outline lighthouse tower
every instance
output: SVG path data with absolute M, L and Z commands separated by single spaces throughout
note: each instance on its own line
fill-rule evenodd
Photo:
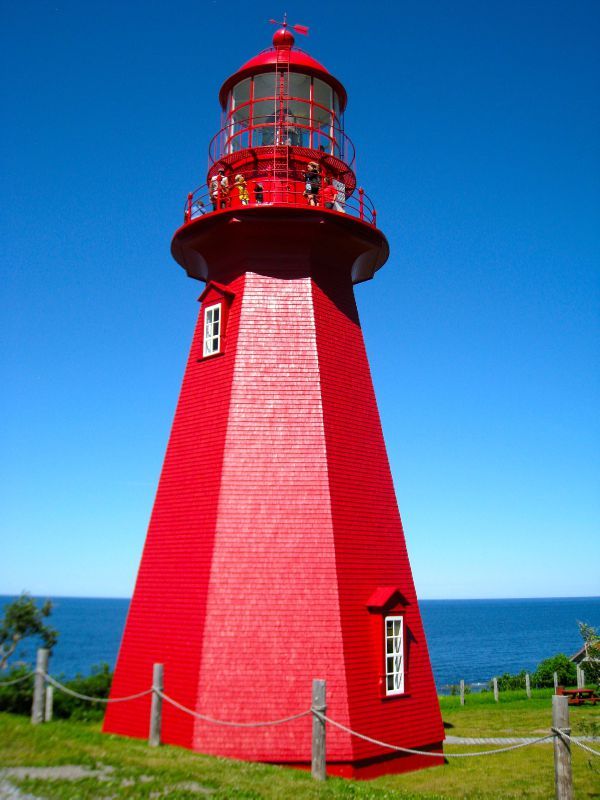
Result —
M 187 708 L 216 719 L 243 722 L 279 719 L 309 708 L 313 678 L 326 679 L 328 716 L 351 730 L 404 747 L 441 753 L 444 732 L 352 286 L 372 278 L 388 258 L 388 245 L 367 195 L 356 184 L 353 145 L 344 132 L 345 89 L 322 65 L 297 47 L 286 25 L 273 36 L 273 45 L 246 63 L 221 87 L 222 125 L 210 145 L 207 184 L 188 196 L 183 223 L 173 237 L 172 254 L 189 276 L 205 283 L 200 309 L 115 672 L 113 697 L 131 695 L 151 686 L 153 663 L 164 663 L 165 693 Z M 310 764 L 311 724 L 307 717 L 274 727 L 225 727 L 195 718 L 166 703 L 163 709 L 163 741 L 208 754 L 291 765 Z M 329 725 L 326 739 L 329 774 L 365 777 L 440 764 L 440 759 L 391 751 Z M 150 699 L 109 705 L 103 730 L 134 737 L 147 737 Z

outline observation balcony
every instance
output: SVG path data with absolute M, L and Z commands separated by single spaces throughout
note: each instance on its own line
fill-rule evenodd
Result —
M 203 184 L 188 195 L 184 210 L 184 225 L 205 216 L 211 216 L 226 210 L 254 207 L 290 207 L 315 210 L 357 219 L 373 228 L 377 228 L 377 212 L 371 200 L 362 188 L 350 190 L 340 181 L 330 184 L 333 189 L 328 189 L 328 184 L 322 184 L 317 194 L 312 194 L 307 191 L 305 179 L 301 173 L 290 171 L 287 177 L 267 177 L 257 176 L 254 170 L 248 171 L 240 170 L 235 177 L 241 175 L 244 179 L 244 183 L 236 183 L 234 176 L 228 177 L 226 187 L 222 187 L 220 183 Z

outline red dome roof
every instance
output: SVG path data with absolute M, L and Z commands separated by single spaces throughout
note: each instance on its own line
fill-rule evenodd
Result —
M 292 47 L 294 39 L 290 32 L 283 29 L 276 32 L 273 38 L 275 46 L 263 51 L 242 65 L 237 72 L 232 75 L 224 82 L 219 93 L 220 104 L 225 108 L 227 95 L 231 88 L 245 78 L 258 74 L 273 71 L 274 66 L 278 63 L 287 65 L 288 59 L 291 70 L 321 78 L 332 87 L 339 97 L 341 111 L 345 109 L 347 101 L 347 94 L 341 83 L 329 73 L 327 69 L 315 59 L 300 49 Z

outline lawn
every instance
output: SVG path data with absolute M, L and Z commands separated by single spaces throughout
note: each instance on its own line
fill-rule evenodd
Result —
M 405 775 L 383 777 L 366 783 L 330 779 L 324 784 L 315 783 L 306 772 L 208 757 L 174 747 L 148 748 L 144 742 L 100 734 L 100 724 L 63 721 L 32 727 L 27 718 L 0 713 L 0 768 L 29 766 L 67 769 L 67 773 L 50 771 L 27 778 L 23 773 L 3 777 L 32 797 L 66 800 L 97 800 L 126 798 L 188 800 L 202 798 L 252 800 L 335 798 L 359 800 L 427 800 L 536 798 L 547 800 L 554 796 L 552 746 L 536 745 L 514 752 L 487 757 L 452 759 L 444 766 Z M 457 698 L 441 698 L 442 711 L 448 735 L 493 736 L 544 735 L 551 724 L 551 702 L 549 694 L 536 694 L 530 701 L 516 693 L 505 693 L 497 705 L 490 696 L 469 696 L 463 708 Z M 600 798 L 600 760 L 574 747 L 573 764 L 576 799 Z M 590 706 L 570 709 L 573 733 L 588 733 L 600 724 L 600 711 Z M 477 751 L 488 747 L 446 746 L 447 753 Z

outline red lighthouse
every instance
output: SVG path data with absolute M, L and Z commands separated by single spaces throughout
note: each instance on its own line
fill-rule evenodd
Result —
M 370 279 L 388 258 L 388 245 L 367 195 L 356 184 L 353 146 L 344 131 L 345 89 L 321 64 L 296 47 L 286 26 L 273 36 L 273 46 L 244 64 L 221 88 L 222 126 L 210 145 L 207 184 L 188 197 L 183 224 L 173 237 L 172 254 L 190 276 L 206 284 L 116 669 L 113 696 L 133 694 L 150 686 L 153 662 L 165 664 L 165 692 L 188 708 L 217 719 L 243 722 L 285 717 L 308 708 L 312 678 L 326 679 L 328 716 L 354 731 L 405 747 L 441 753 L 444 732 L 353 292 L 353 284 Z M 310 763 L 310 722 L 305 717 L 278 727 L 230 728 L 196 719 L 167 704 L 163 713 L 163 740 L 209 754 L 295 765 Z M 363 777 L 439 764 L 441 759 L 393 752 L 331 727 L 326 744 L 330 773 Z M 108 707 L 104 730 L 144 738 L 148 733 L 149 698 Z

